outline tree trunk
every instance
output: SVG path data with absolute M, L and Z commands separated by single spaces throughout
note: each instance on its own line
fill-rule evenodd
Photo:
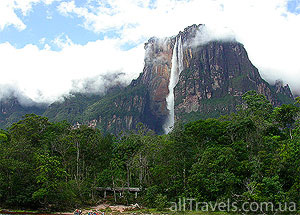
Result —
M 115 202 L 117 201 L 116 198 L 115 186 L 114 181 L 114 177 L 112 176 L 113 190 L 114 194 L 114 198 Z
M 76 141 L 77 155 L 77 160 L 76 158 L 77 163 L 76 170 L 76 180 L 78 183 L 79 177 L 79 158 L 80 154 L 79 149 L 79 145 L 78 141 Z

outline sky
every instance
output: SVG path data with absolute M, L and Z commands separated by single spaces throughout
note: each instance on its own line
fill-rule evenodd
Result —
M 52 102 L 73 91 L 81 91 L 104 92 L 106 86 L 115 82 L 121 82 L 128 83 L 142 72 L 144 61 L 144 44 L 151 36 L 164 37 L 176 35 L 179 31 L 192 24 L 204 24 L 221 39 L 227 37 L 228 29 L 235 35 L 237 41 L 243 43 L 253 64 L 258 68 L 263 78 L 272 83 L 278 79 L 289 84 L 294 93 L 300 94 L 300 0 L 0 0 L 0 99 L 13 92 L 17 96 L 26 96 L 36 102 Z M 117 74 L 109 84 L 104 77 Z M 86 88 L 88 82 L 89 88 Z

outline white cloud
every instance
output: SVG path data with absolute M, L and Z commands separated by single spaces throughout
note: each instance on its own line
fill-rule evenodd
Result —
M 115 39 L 108 39 L 104 41 L 91 42 L 83 46 L 74 44 L 68 40 L 66 45 L 62 45 L 62 50 L 59 52 L 52 51 L 48 48 L 40 51 L 37 46 L 32 45 L 28 45 L 21 49 L 17 49 L 8 43 L 0 44 L 1 71 L 5 73 L 0 80 L 0 85 L 9 84 L 17 87 L 19 91 L 26 95 L 35 101 L 40 102 L 52 102 L 58 98 L 63 94 L 67 94 L 72 89 L 80 90 L 83 84 L 80 80 L 91 78 L 96 76 L 122 72 L 124 75 L 120 77 L 122 82 L 127 81 L 127 83 L 138 75 L 143 66 L 143 45 L 127 51 L 122 51 L 119 47 L 119 40 Z M 101 79 L 96 82 L 92 85 L 102 84 Z M 79 86 L 74 86 L 74 83 L 78 83 Z M 104 90 L 100 85 L 99 90 Z
M 1 0 L 0 3 L 0 12 L 1 16 L 0 21 L 0 30 L 3 30 L 6 26 L 13 25 L 19 30 L 23 30 L 27 27 L 25 25 L 19 17 L 15 14 L 14 9 L 14 2 L 7 0 Z
M 14 9 L 19 9 L 21 10 L 23 15 L 25 16 L 32 10 L 32 6 L 35 4 L 39 3 L 43 3 L 47 5 L 49 5 L 53 3 L 55 1 L 61 1 L 59 0 L 10 0 L 10 2 L 14 2 Z M 5 1 L 7 0 L 3 0 Z
M 62 34 L 60 35 L 53 40 L 52 43 L 56 45 L 57 47 L 61 49 L 72 46 L 73 45 L 74 45 L 70 38 L 69 39 L 68 35 Z
M 41 44 L 45 44 L 46 38 L 44 37 L 40 39 L 39 42 Z
M 58 11 L 62 14 L 66 16 L 69 15 L 67 14 L 73 12 L 76 8 L 75 2 L 73 1 L 69 2 L 62 2 L 58 7 Z
M 21 11 L 23 16 L 26 16 L 31 11 L 34 4 L 41 3 L 48 5 L 52 4 L 55 1 L 61 1 L 59 0 L 0 0 L 0 12 L 1 16 L 0 21 L 0 30 L 2 30 L 6 27 L 12 25 L 18 29 L 20 31 L 25 29 L 26 27 L 21 18 L 16 15 L 15 10 L 19 10 Z
M 219 26 L 218 27 L 212 26 L 201 26 L 199 30 L 200 31 L 197 31 L 195 38 L 194 37 L 189 45 L 196 46 L 197 46 L 208 43 L 208 42 L 213 41 L 219 40 L 226 41 L 235 41 L 235 36 L 234 32 L 230 29 L 225 27 Z

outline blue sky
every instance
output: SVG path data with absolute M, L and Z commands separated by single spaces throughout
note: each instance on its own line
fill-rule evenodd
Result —
M 24 16 L 20 10 L 15 11 L 18 16 L 23 22 L 27 28 L 21 31 L 12 25 L 5 27 L 0 33 L 0 43 L 7 42 L 12 44 L 18 48 L 22 48 L 28 44 L 33 44 L 39 46 L 39 48 L 43 48 L 43 44 L 40 44 L 44 37 L 46 43 L 50 43 L 53 50 L 59 49 L 51 41 L 60 36 L 67 35 L 74 43 L 84 45 L 90 41 L 103 40 L 105 33 L 95 33 L 92 31 L 87 30 L 81 26 L 82 22 L 82 18 L 76 17 L 77 16 L 69 17 L 64 16 L 58 12 L 57 8 L 60 2 L 54 2 L 53 4 L 47 5 L 40 3 L 33 5 L 31 10 L 28 15 Z
M 298 0 L 290 0 L 292 1 L 288 1 L 287 7 L 288 11 L 292 12 L 290 13 L 300 14 L 300 1 Z
M 0 0 L 0 56 L 2 63 L 0 70 L 3 76 L 0 81 L 0 98 L 6 93 L 5 89 L 13 86 L 20 92 L 34 100 L 51 102 L 70 91 L 75 89 L 80 91 L 86 80 L 94 79 L 94 91 L 102 91 L 107 84 L 101 79 L 102 75 L 114 73 L 125 73 L 120 79 L 128 83 L 142 71 L 144 54 L 143 43 L 152 36 L 163 37 L 175 35 L 189 25 L 205 23 L 219 39 L 228 36 L 223 27 L 230 28 L 238 40 L 244 44 L 252 61 L 259 69 L 263 77 L 271 82 L 277 79 L 281 79 L 292 86 L 294 92 L 300 92 L 300 84 L 294 77 L 300 75 L 299 51 L 300 25 L 300 0 L 200 0 L 83 0 Z
M 69 0 L 70 1 L 54 1 L 50 4 L 46 4 L 42 1 L 38 2 L 33 2 L 30 9 L 26 15 L 22 15 L 22 10 L 17 8 L 14 11 L 18 17 L 26 26 L 25 30 L 20 30 L 13 25 L 9 25 L 0 31 L 0 43 L 8 42 L 18 48 L 22 48 L 28 44 L 33 44 L 42 49 L 44 47 L 42 41 L 51 44 L 51 49 L 56 51 L 60 49 L 53 42 L 55 38 L 68 36 L 74 43 L 84 45 L 92 41 L 102 40 L 106 37 L 113 38 L 120 37 L 119 29 L 109 29 L 104 31 L 96 32 L 83 26 L 84 18 L 71 14 L 66 16 L 59 12 L 58 7 L 64 2 L 73 2 Z M 77 0 L 74 1 L 76 6 L 85 8 L 92 12 L 91 8 L 101 5 L 98 1 Z M 287 11 L 296 14 L 300 14 L 300 0 L 291 0 L 286 2 Z M 155 8 L 155 1 L 150 1 L 148 5 L 149 8 Z M 102 1 L 106 8 L 111 8 L 111 6 L 108 2 Z M 129 49 L 133 46 L 124 46 L 125 49 Z

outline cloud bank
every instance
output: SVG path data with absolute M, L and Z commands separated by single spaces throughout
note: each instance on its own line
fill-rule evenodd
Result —
M 104 92 L 103 83 L 105 76 L 118 73 L 125 73 L 121 76 L 117 76 L 114 81 L 118 81 L 127 83 L 138 75 L 144 65 L 136 62 L 143 62 L 143 56 L 144 50 L 142 45 L 126 51 L 120 49 L 118 40 L 108 39 L 102 41 L 91 42 L 84 46 L 66 43 L 60 52 L 51 51 L 46 48 L 42 50 L 33 45 L 28 45 L 21 49 L 17 49 L 8 43 L 0 44 L 0 59 L 6 59 L 1 61 L 2 76 L 0 80 L 0 84 L 9 84 L 15 86 L 30 98 L 37 102 L 53 102 L 62 95 L 68 94 L 70 90 L 80 91 L 84 90 L 84 80 L 90 77 L 94 77 L 98 76 L 97 81 L 89 88 L 94 90 L 99 84 L 98 93 Z
M 206 24 L 209 34 L 216 39 L 226 39 L 231 35 L 235 35 L 236 40 L 244 44 L 251 61 L 259 70 L 263 78 L 271 82 L 280 79 L 289 84 L 294 92 L 300 94 L 300 63 L 299 59 L 300 41 L 300 14 L 289 12 L 288 7 L 289 0 L 245 0 L 241 1 L 231 0 L 126 0 L 88 0 L 79 5 L 73 0 L 55 0 L 61 2 L 56 9 L 61 15 L 70 19 L 77 18 L 82 20 L 81 27 L 96 34 L 104 34 L 108 32 L 113 32 L 112 36 L 82 45 L 74 44 L 71 38 L 63 33 L 53 40 L 53 44 L 59 47 L 62 51 L 51 51 L 51 44 L 44 44 L 44 49 L 40 50 L 37 46 L 29 44 L 20 50 L 8 43 L 0 43 L 0 69 L 2 73 L 0 84 L 9 84 L 17 87 L 26 95 L 35 101 L 44 101 L 51 102 L 73 89 L 89 89 L 85 83 L 92 83 L 92 91 L 103 91 L 106 81 L 100 78 L 110 74 L 124 74 L 117 78 L 128 83 L 131 79 L 136 78 L 143 68 L 144 52 L 143 45 L 151 36 L 164 37 L 176 35 L 179 31 L 192 24 Z M 0 19 L 0 31 L 11 24 L 21 31 L 27 27 L 20 17 L 15 14 L 16 10 L 22 11 L 23 16 L 32 12 L 32 5 L 39 3 L 51 4 L 54 0 L 0 0 L 0 14 L 5 14 L 5 19 Z M 95 82 L 83 81 L 93 79 L 97 77 Z M 41 37 L 41 43 L 45 43 L 45 39 Z

